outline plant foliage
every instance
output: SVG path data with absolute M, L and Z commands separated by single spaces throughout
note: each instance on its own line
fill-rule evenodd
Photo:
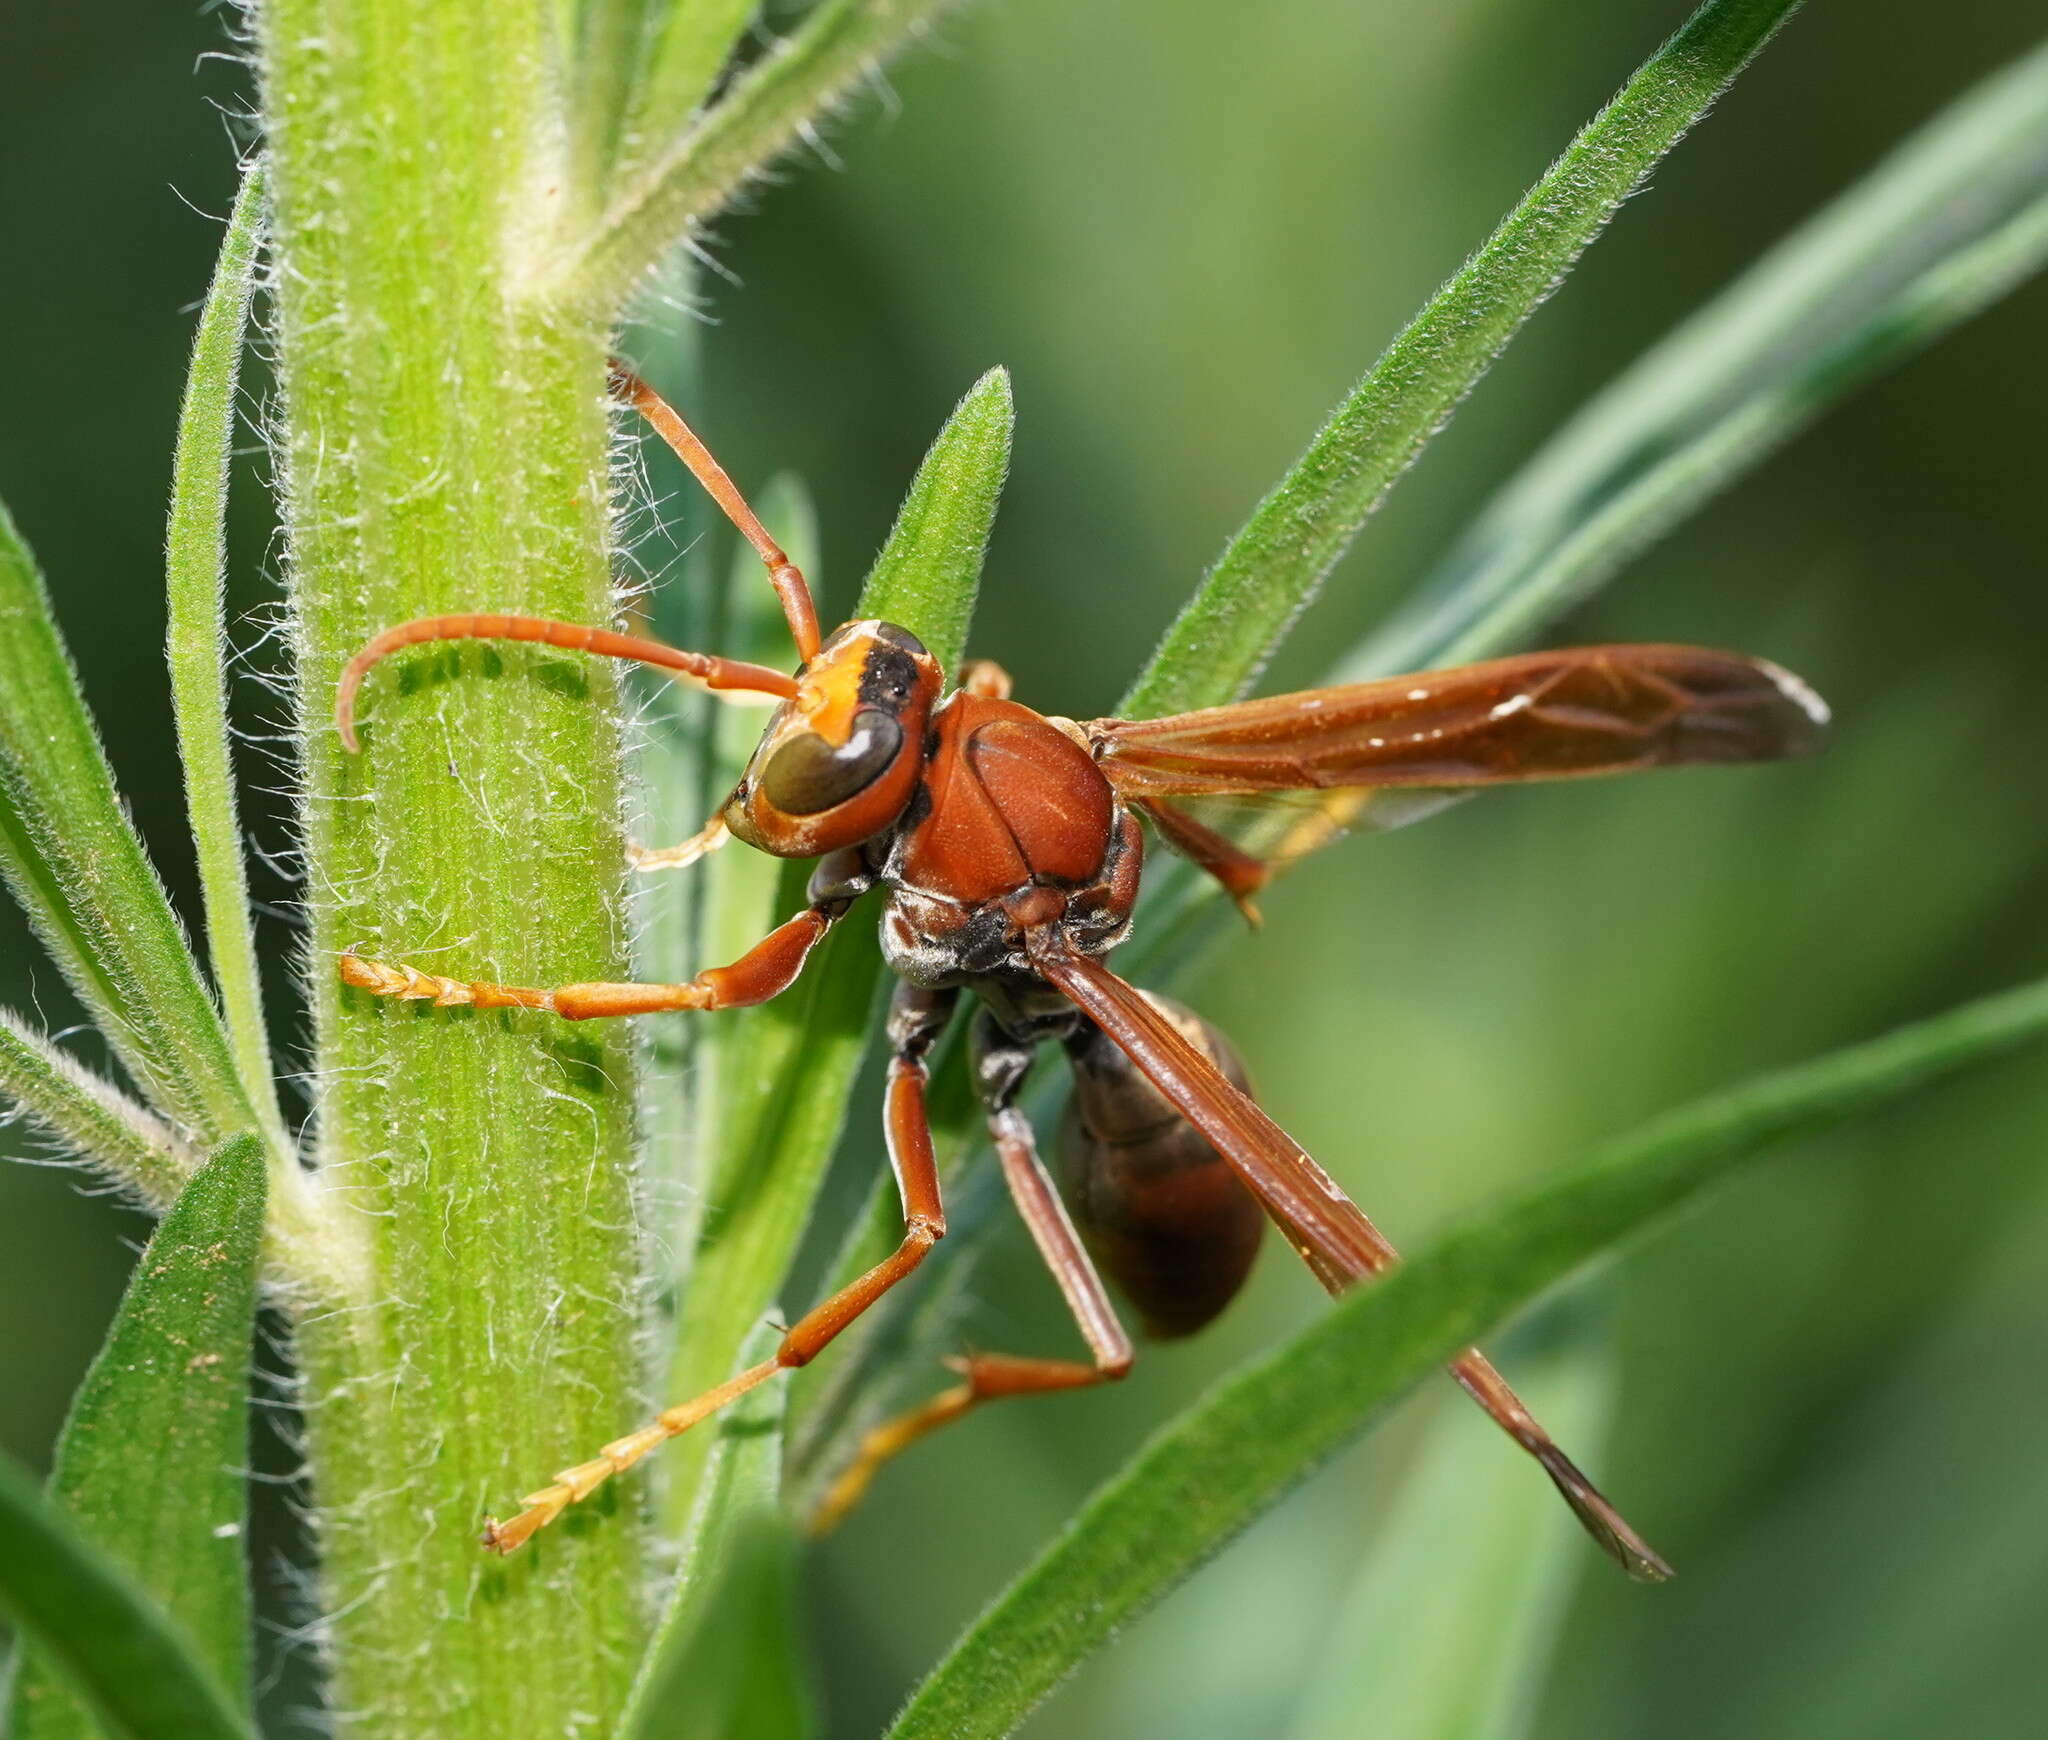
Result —
M 626 976 L 632 951 L 621 829 L 633 719 L 615 673 L 546 647 L 443 643 L 385 661 L 364 694 L 364 754 L 348 756 L 327 726 L 335 675 L 371 632 L 417 616 L 500 609 L 603 624 L 618 615 L 608 351 L 648 274 L 940 15 L 940 0 L 820 0 L 783 39 L 752 41 L 736 0 L 590 0 L 524 9 L 482 0 L 269 0 L 256 21 L 265 156 L 244 182 L 200 319 L 177 445 L 167 555 L 172 693 L 207 922 L 201 965 L 122 807 L 32 555 L 0 511 L 0 872 L 127 1078 L 104 1082 L 28 1022 L 0 1016 L 0 1089 L 53 1138 L 166 1214 L 67 1425 L 48 1497 L 0 1465 L 0 1597 L 29 1640 L 14 1722 L 22 1737 L 249 1735 L 243 1462 L 249 1329 L 262 1277 L 291 1319 L 304 1388 L 333 1702 L 365 1737 L 494 1740 L 511 1717 L 530 1733 L 804 1736 L 815 1728 L 797 1641 L 796 1546 L 782 1513 L 874 1409 L 881 1355 L 916 1340 L 889 1311 L 849 1343 L 786 1457 L 786 1387 L 768 1386 L 666 1458 L 681 1553 L 663 1549 L 637 1482 L 618 1481 L 509 1562 L 480 1557 L 477 1521 L 637 1422 L 649 1388 L 701 1389 L 769 1346 L 872 1030 L 883 971 L 870 929 L 842 926 L 789 995 L 654 1058 L 676 1081 L 641 1099 L 629 1039 L 522 1011 L 428 1010 L 345 993 L 329 964 L 346 947 L 470 979 L 540 984 Z M 1882 1103 L 2048 1029 L 2048 992 L 2035 985 L 1916 1024 L 1663 1117 L 1574 1172 L 1461 1227 L 1377 1287 L 1350 1296 L 1157 1434 L 942 1661 L 891 1732 L 899 1738 L 1007 1734 L 1057 1682 L 1451 1353 L 1769 1147 Z M 1849 389 L 1994 299 L 2048 258 L 2048 50 L 1972 92 L 1630 370 L 1529 464 L 1411 601 L 1339 669 L 1381 671 L 1514 646 Z M 1796 0 L 1708 0 L 1638 71 L 1365 374 L 1225 549 L 1131 689 L 1126 710 L 1149 715 L 1220 701 L 1245 689 L 1386 492 L 1626 199 L 1796 8 Z M 316 1126 L 309 1168 L 281 1119 L 248 912 L 226 690 L 224 511 L 251 301 L 267 280 L 281 408 L 275 433 L 291 594 Z M 1011 448 L 1011 383 L 993 369 L 961 400 L 917 472 L 856 609 L 910 627 L 949 669 L 961 661 Z M 1352 1667 L 1393 1688 L 1416 1733 L 1487 1732 L 1540 1669 L 1561 1560 L 1536 1548 L 1498 1575 L 1527 1621 L 1514 1646 L 1434 1676 L 1365 1652 Z M 642 951 L 671 973 L 678 934 L 732 947 L 801 900 L 803 866 L 702 866 L 687 923 L 653 925 Z M 1432 1569 L 1437 1520 L 1462 1500 L 1435 1483 L 1355 1592 L 1351 1622 L 1368 1638 Z M 648 761 L 705 801 L 745 733 L 677 705 L 656 719 Z M 973 1151 L 978 1123 L 956 1042 L 933 1082 L 936 1142 L 949 1181 Z M 1155 981 L 1192 959 L 1185 898 L 1152 903 L 1153 939 L 1132 949 Z M 685 1207 L 637 1182 L 693 1134 L 718 1153 L 673 1170 L 699 1191 Z M 839 1259 L 842 1272 L 893 1239 L 894 1206 L 879 1193 Z M 1504 1458 L 1487 1514 L 1513 1529 L 1536 1479 Z M 748 604 L 692 608 L 744 634 L 767 600 L 750 566 Z M 650 1384 L 642 1351 L 658 1310 L 670 1359 Z M 1482 1567 L 1503 1535 L 1472 1533 L 1449 1556 Z M 675 1573 L 653 1624 L 639 1598 L 656 1570 Z M 1324 1708 L 1352 1702 L 1354 1681 L 1333 1673 Z M 793 485 L 768 516 L 805 517 Z

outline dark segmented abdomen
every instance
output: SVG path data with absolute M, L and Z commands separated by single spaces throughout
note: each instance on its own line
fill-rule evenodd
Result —
M 1062 1192 L 1090 1253 L 1136 1310 L 1148 1335 L 1160 1340 L 1188 1335 L 1209 1323 L 1239 1291 L 1255 1258 L 1266 1217 L 1234 1171 L 1102 1032 L 1086 1024 L 1067 1045 L 1076 1080 L 1060 1132 L 1059 1155 Z M 1238 1088 L 1250 1092 L 1246 1074 L 1232 1047 L 1216 1029 L 1170 998 L 1146 993 Z

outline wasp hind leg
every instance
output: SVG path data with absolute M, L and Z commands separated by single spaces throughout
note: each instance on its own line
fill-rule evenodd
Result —
M 1006 1185 L 1046 1265 L 1056 1280 L 1091 1354 L 1091 1361 L 985 1353 L 966 1354 L 946 1362 L 962 1379 L 922 1405 L 873 1428 L 863 1436 L 852 1459 L 832 1483 L 809 1522 L 813 1534 L 829 1532 L 862 1497 L 883 1464 L 919 1440 L 988 1400 L 1082 1388 L 1122 1379 L 1133 1364 L 1134 1348 L 1040 1159 L 1031 1125 L 1014 1102 L 1033 1060 L 1032 1045 L 1010 1039 L 982 1009 L 972 1029 L 973 1070 Z
M 512 1552 L 575 1503 L 655 1449 L 779 1373 L 806 1365 L 864 1312 L 915 1269 L 946 1230 L 926 1103 L 927 1055 L 950 1012 L 953 993 L 923 993 L 922 1021 L 903 1022 L 892 1010 L 891 1037 L 894 1044 L 885 1100 L 885 1136 L 901 1199 L 905 1230 L 895 1252 L 811 1309 L 785 1333 L 775 1355 L 694 1398 L 667 1409 L 642 1428 L 603 1447 L 595 1458 L 558 1474 L 552 1484 L 522 1498 L 522 1511 L 505 1524 L 488 1518 L 482 1545 L 501 1554 Z
M 1169 845 L 1220 885 L 1252 928 L 1258 929 L 1263 921 L 1253 898 L 1271 879 L 1271 865 L 1200 822 L 1184 810 L 1157 798 L 1132 799 L 1132 806 L 1151 821 Z

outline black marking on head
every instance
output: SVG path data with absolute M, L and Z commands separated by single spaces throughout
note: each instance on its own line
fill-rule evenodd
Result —
M 918 672 L 911 655 L 897 646 L 882 644 L 879 637 L 867 654 L 859 680 L 857 698 L 860 706 L 881 708 L 893 714 L 902 711 L 916 691 Z

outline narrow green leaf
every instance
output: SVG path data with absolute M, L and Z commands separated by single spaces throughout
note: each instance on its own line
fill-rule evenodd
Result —
M 232 1138 L 195 1173 L 144 1251 L 104 1345 L 84 1379 L 58 1445 L 50 1490 L 77 1526 L 179 1622 L 197 1659 L 245 1708 L 250 1695 L 250 1611 L 246 1572 L 246 1478 L 250 1352 L 264 1224 L 264 1152 L 255 1136 Z M 17 1740 L 91 1740 L 102 1730 L 42 1651 L 29 1651 L 15 1689 L 11 1732 Z
M 711 215 L 841 102 L 856 84 L 906 45 L 952 0 L 823 0 L 792 34 L 754 64 L 730 91 L 615 200 L 593 234 L 569 256 L 555 280 L 535 286 L 541 294 L 607 312 L 623 304 L 643 274 L 699 220 Z
M 1121 712 L 1144 718 L 1227 701 L 1244 690 L 1380 500 L 1607 221 L 1789 15 L 1799 0 L 1708 0 L 1584 129 L 1493 235 L 1390 345 L 1221 555 L 1125 699 Z
M 1498 495 L 1408 604 L 1333 667 L 1328 680 L 1339 684 L 1493 656 L 1524 644 L 1610 579 L 1623 564 L 1846 395 L 1997 299 L 2048 261 L 2048 49 L 2038 50 L 1982 82 L 1620 375 L 1534 457 Z M 1129 958 L 1129 971 L 1196 957 L 1233 922 L 1212 884 L 1177 865 L 1168 870 Z
M 225 522 L 239 366 L 262 230 L 265 188 L 260 162 L 244 176 L 200 319 L 179 422 L 167 540 L 168 656 L 176 730 L 202 890 L 210 959 L 242 1085 L 282 1151 L 287 1147 L 277 1104 L 252 930 L 227 714 L 223 596 L 226 556 Z
M 167 1209 L 198 1165 L 200 1156 L 149 1110 L 82 1065 L 10 1011 L 0 1010 L 0 1097 L 14 1104 L 68 1149 L 134 1191 L 145 1204 L 160 1211 Z
M 0 1609 L 12 1617 L 30 1643 L 63 1671 L 69 1684 L 86 1697 L 107 1733 L 128 1740 L 254 1740 L 254 1733 L 164 1611 L 47 1499 L 13 1459 L 0 1454 Z
M 649 1023 L 646 1035 L 653 1067 L 642 1079 L 642 1114 L 661 1184 L 681 1186 L 669 1235 L 684 1270 L 697 1252 L 703 1207 L 717 1192 L 718 1157 L 734 1153 L 723 1132 L 724 1111 L 759 1077 L 747 1074 L 751 1011 L 708 1022 Z M 679 876 L 661 872 L 643 878 L 635 954 L 645 976 L 664 983 L 686 979 L 702 966 L 736 959 L 784 917 L 783 864 L 758 852 L 730 849 L 715 853 Z M 643 768 L 662 843 L 692 836 L 740 776 L 769 715 L 762 709 L 713 703 L 676 685 L 664 685 Z M 723 596 L 702 605 L 697 638 L 679 637 L 677 645 L 715 645 L 730 657 L 781 667 L 792 658 L 788 623 L 753 551 L 741 542 L 733 554 Z M 818 590 L 821 576 L 816 518 L 809 494 L 795 477 L 773 477 L 753 502 L 765 525 Z M 707 572 L 699 595 L 718 593 Z
M 12 1012 L 0 1009 L 0 1112 L 10 1103 L 61 1146 L 129 1191 L 143 1205 L 159 1213 L 169 1210 L 205 1158 L 187 1137 L 111 1082 L 93 1072 Z M 305 1298 L 335 1303 L 363 1296 L 362 1251 L 353 1229 L 333 1212 L 332 1203 L 305 1186 L 305 1175 L 295 1167 L 272 1170 L 272 1212 L 266 1254 L 271 1271 Z
M 669 1671 L 670 1703 L 665 1707 L 648 1706 L 638 1726 L 625 1731 L 649 1740 L 805 1740 L 816 1728 L 813 1706 L 800 1666 L 795 1608 L 797 1545 L 786 1522 L 751 1512 L 734 1529 L 722 1556 L 724 1567 L 713 1604 Z
M 793 1548 L 779 1502 L 787 1386 L 775 1383 L 761 1386 L 719 1416 L 706 1473 L 684 1542 L 680 1574 L 670 1591 L 621 1725 L 620 1740 L 793 1740 L 812 1731 L 813 1721 L 798 1661 L 794 1620 Z M 740 1359 L 749 1365 L 771 1356 L 782 1331 L 765 1321 L 745 1340 Z
M 1158 1599 L 1339 1448 L 1360 1434 L 1383 1406 L 1547 1287 L 1613 1247 L 1770 1146 L 1890 1102 L 1934 1078 L 2048 1032 L 2048 980 L 1992 996 L 1684 1107 L 1603 1148 L 1585 1169 L 1537 1189 L 1452 1232 L 1383 1281 L 1348 1295 L 1273 1354 L 1247 1368 L 1155 1435 L 1123 1470 L 1095 1493 L 1060 1537 L 970 1629 L 911 1700 L 889 1740 L 969 1740 L 1006 1734 L 1086 1656 Z
M 637 82 L 644 72 L 650 42 L 675 12 L 696 10 L 688 0 L 579 0 L 567 33 L 567 123 L 575 197 L 591 209 L 600 209 L 609 187 L 620 137 Z
M 733 1018 L 724 1055 L 737 1066 L 718 1113 L 721 1144 L 698 1252 L 687 1277 L 669 1386 L 676 1399 L 699 1393 L 730 1375 L 746 1328 L 778 1298 L 845 1120 L 847 1102 L 876 1024 L 876 997 L 883 970 L 872 924 L 858 911 L 818 948 L 799 982 L 777 999 Z M 668 1452 L 669 1515 L 687 1514 L 701 1480 L 707 1446 L 687 1435 Z M 782 883 L 784 910 L 800 908 L 809 865 L 785 866 Z
M 706 100 L 739 39 L 758 10 L 757 0 L 689 0 L 682 4 L 669 4 L 651 35 L 646 65 L 629 109 L 619 152 L 620 166 L 629 173 L 644 166 L 684 133 Z
M 1353 1740 L 1368 1727 L 1375 1740 L 1516 1740 L 1528 1731 L 1572 1586 L 1586 1564 L 1581 1534 L 1546 1482 L 1535 1479 L 1447 1393 L 1360 1576 L 1339 1611 L 1291 1730 L 1291 1740 Z M 1589 1324 L 1575 1292 L 1499 1350 L 1515 1368 L 1515 1389 L 1561 1443 L 1594 1448 L 1605 1438 L 1613 1376 L 1611 1352 Z
M 999 366 L 987 372 L 958 404 L 921 464 L 890 535 L 869 576 L 858 613 L 896 623 L 915 632 L 949 676 L 963 659 L 984 559 L 1008 467 L 1014 418 L 1012 390 L 1008 372 Z
M 619 184 L 645 168 L 688 129 L 759 8 L 757 0 L 583 0 L 573 24 L 569 58 L 571 166 L 589 222 Z
M 697 1257 L 684 1295 L 671 1388 L 682 1397 L 725 1379 L 747 1327 L 776 1300 L 844 1122 L 848 1095 L 869 1045 L 883 973 L 873 917 L 865 908 L 850 915 L 820 947 L 797 985 L 777 999 L 731 1019 L 722 1054 L 739 1061 L 741 1080 L 721 1072 L 717 1172 Z M 962 400 L 930 448 L 861 594 L 855 615 L 893 621 L 919 637 L 946 668 L 957 665 L 978 590 L 981 564 L 1007 464 L 1011 413 L 1007 375 L 995 369 Z M 669 1455 L 671 1514 L 686 1514 L 701 1480 L 705 1451 L 687 1437 Z M 779 914 L 800 907 L 809 867 L 793 863 L 783 873 Z
M 211 1140 L 251 1125 L 254 1116 L 237 1074 L 226 1034 L 162 888 L 123 809 L 53 619 L 41 575 L 4 508 L 0 506 L 0 870 L 41 938 L 133 1079 L 159 1110 Z
M 1604 581 L 1619 566 L 1845 396 L 2016 287 L 2048 258 L 2048 46 L 1981 81 L 1604 388 L 1494 499 L 1419 592 L 1342 666 L 1341 681 L 1484 658 L 1524 643 Z

